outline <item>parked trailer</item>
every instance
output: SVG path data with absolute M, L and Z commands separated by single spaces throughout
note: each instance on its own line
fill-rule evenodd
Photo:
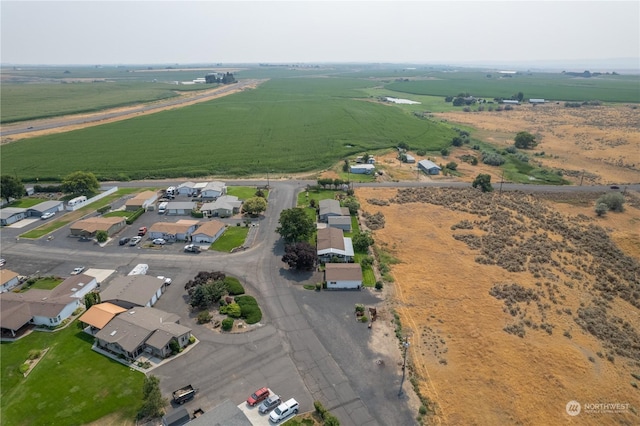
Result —
M 173 401 L 178 404 L 182 404 L 190 399 L 194 398 L 195 394 L 198 391 L 190 384 L 173 392 L 172 397 L 173 395 Z
M 146 274 L 148 270 L 148 265 L 146 264 L 137 264 L 131 271 L 128 275 L 146 275 Z

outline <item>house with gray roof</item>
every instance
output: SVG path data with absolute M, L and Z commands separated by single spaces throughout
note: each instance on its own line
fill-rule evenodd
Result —
M 11 207 L 7 207 L 0 210 L 0 225 L 5 226 L 10 225 L 19 221 L 27 217 L 27 209 L 23 208 Z
M 108 324 L 95 334 L 97 346 L 108 351 L 123 355 L 130 360 L 134 360 L 144 352 L 160 358 L 165 358 L 171 355 L 171 342 L 175 340 L 181 348 L 188 346 L 191 335 L 191 329 L 179 324 L 180 319 L 177 315 L 149 307 L 136 307 L 116 315 Z
M 253 424 L 236 404 L 227 399 L 219 405 L 192 420 L 188 425 L 199 426 L 223 425 L 226 426 L 252 426 Z
M 45 213 L 55 213 L 63 210 L 64 206 L 62 201 L 49 200 L 27 208 L 27 215 L 31 217 L 41 217 Z
M 239 213 L 242 203 L 236 196 L 224 195 L 219 197 L 213 202 L 204 203 L 201 207 L 200 210 L 205 217 L 229 217 Z
M 196 184 L 193 182 L 189 181 L 187 182 L 182 183 L 177 187 L 177 191 L 179 195 L 191 196 L 197 194 L 198 191 L 195 186 Z
M 333 216 L 343 216 L 344 214 L 343 210 L 338 200 L 332 199 L 324 199 L 319 201 L 319 222 L 328 222 L 328 217 Z
M 422 160 L 418 162 L 418 168 L 426 173 L 430 175 L 438 175 L 440 172 L 441 168 L 430 160 Z
M 200 191 L 200 196 L 203 198 L 215 199 L 225 194 L 226 194 L 226 183 L 219 181 L 213 181 L 207 183 Z
M 346 232 L 351 232 L 352 230 L 351 220 L 351 216 L 328 216 L 328 226 L 336 228 L 341 229 Z
M 100 294 L 102 302 L 109 302 L 127 309 L 138 307 L 150 307 L 154 305 L 166 289 L 166 285 L 164 280 L 153 276 L 143 275 L 129 275 L 125 276 L 119 276 L 115 278 L 102 290 Z

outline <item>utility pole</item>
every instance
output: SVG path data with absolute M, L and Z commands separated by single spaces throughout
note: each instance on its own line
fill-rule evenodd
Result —
M 580 185 L 578 186 L 582 186 L 585 173 L 585 170 L 584 169 L 581 176 Z
M 267 171 L 267 189 L 271 188 L 270 187 L 269 168 Z
M 403 394 L 403 390 L 402 388 L 406 373 L 406 363 L 407 351 L 410 345 L 406 336 L 403 344 L 404 350 L 404 354 L 402 368 L 402 377 L 398 394 L 398 397 L 401 397 Z
M 501 196 L 503 180 L 504 180 L 504 169 L 502 172 L 500 186 L 499 192 L 499 196 Z

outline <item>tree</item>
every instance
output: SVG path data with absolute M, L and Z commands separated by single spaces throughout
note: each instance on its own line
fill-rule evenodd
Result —
M 289 244 L 285 246 L 285 253 L 282 259 L 289 267 L 299 270 L 311 270 L 315 267 L 317 255 L 317 252 L 314 246 L 305 241 Z
M 98 230 L 96 233 L 96 239 L 99 243 L 103 243 L 107 241 L 108 239 L 108 235 L 107 231 L 103 230 Z
M 456 162 L 452 161 L 446 164 L 446 166 L 447 169 L 454 171 L 457 169 L 458 164 Z
M 518 132 L 515 138 L 515 144 L 514 144 L 516 148 L 525 149 L 533 149 L 538 144 L 535 140 L 535 136 L 525 131 L 520 131 L 522 132 Z
M 452 138 L 452 145 L 458 147 L 463 145 L 464 141 L 464 139 L 463 138 L 459 136 L 456 136 Z
M 10 198 L 18 199 L 22 197 L 25 193 L 25 188 L 21 181 L 16 177 L 8 175 L 2 175 L 0 178 L 0 196 L 5 199 L 8 203 L 10 200 Z
M 255 197 L 259 197 L 266 198 L 266 194 L 265 193 L 262 189 L 258 189 L 254 195 Z
M 605 215 L 609 210 L 609 206 L 606 204 L 602 202 L 596 204 L 595 211 L 597 215 L 597 216 L 601 217 Z
M 479 186 L 481 188 L 482 192 L 489 192 L 493 191 L 493 188 L 491 184 L 491 176 L 488 174 L 479 174 L 474 180 L 472 184 L 473 188 L 475 188 Z
M 153 418 L 161 417 L 164 412 L 164 407 L 168 405 L 168 400 L 162 397 L 159 386 L 159 380 L 156 376 L 150 375 L 152 376 L 145 377 L 143 385 L 143 404 L 138 413 L 138 419 Z
M 100 294 L 96 292 L 90 292 L 86 294 L 84 298 L 84 302 L 86 309 L 88 309 L 92 306 L 101 303 Z
M 617 193 L 612 193 L 606 194 L 602 196 L 596 201 L 596 205 L 601 204 L 605 204 L 609 210 L 617 212 L 622 212 L 624 209 L 624 202 L 625 202 L 623 194 Z
M 342 171 L 344 172 L 348 172 L 350 167 L 348 159 L 345 159 L 342 167 Z
M 267 206 L 267 202 L 266 202 L 265 198 L 257 196 L 258 197 L 253 197 L 248 199 L 244 201 L 243 206 L 243 211 L 248 214 L 254 216 L 258 215 L 266 210 Z
M 353 246 L 356 252 L 366 252 L 369 246 L 373 245 L 374 240 L 370 232 L 366 231 L 367 232 L 362 232 L 354 235 L 352 240 Z
M 350 196 L 351 197 L 347 197 L 343 202 L 343 205 L 348 208 L 351 215 L 355 215 L 360 207 L 360 203 L 358 201 L 356 197 Z
M 222 279 L 213 282 L 209 282 L 189 289 L 190 303 L 193 308 L 207 309 L 212 304 L 220 300 L 221 297 L 227 293 L 227 286 Z
M 447 157 L 450 153 L 449 149 L 447 148 L 442 148 L 440 152 L 443 157 Z
M 452 101 L 453 106 L 461 106 L 465 105 L 465 101 L 463 97 L 455 97 L 457 98 L 453 99 L 453 103 Z
M 305 211 L 301 208 L 283 209 L 279 219 L 280 226 L 276 230 L 287 243 L 302 241 L 308 240 L 314 233 L 316 229 L 316 225 L 314 219 L 307 215 Z
M 97 179 L 93 173 L 89 172 L 77 171 L 68 175 L 63 178 L 61 187 L 63 192 L 67 193 L 91 196 L 97 193 L 100 189 L 100 185 Z

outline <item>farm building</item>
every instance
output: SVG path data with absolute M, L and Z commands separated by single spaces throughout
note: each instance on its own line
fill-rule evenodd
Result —
M 225 224 L 217 220 L 211 220 L 201 225 L 192 235 L 192 242 L 197 243 L 204 243 L 211 244 L 217 240 L 225 231 Z
M 27 217 L 27 209 L 24 208 L 8 207 L 6 208 L 0 209 L 0 225 L 5 226 L 10 225 L 19 221 Z
M 168 202 L 166 209 L 166 215 L 191 215 L 191 213 L 194 209 L 197 203 L 189 201 L 187 202 L 177 201 Z
M 354 263 L 327 263 L 325 266 L 325 281 L 327 285 L 327 289 L 360 289 L 362 285 L 363 276 L 360 264 Z
M 147 210 L 154 205 L 158 198 L 158 193 L 154 191 L 145 191 L 138 194 L 134 197 L 130 199 L 125 202 L 125 209 L 128 211 L 133 211 L 137 210 L 141 208 Z
M 130 309 L 138 306 L 143 307 L 145 306 L 150 307 L 154 305 L 161 296 L 166 287 L 164 280 L 152 276 L 142 275 L 128 275 L 114 278 L 100 294 L 102 301 L 111 303 L 122 307 L 126 309 Z
M 201 198 L 206 198 L 215 199 L 225 194 L 226 194 L 226 183 L 219 181 L 212 181 L 214 182 L 209 182 L 201 189 L 200 194 Z
M 198 226 L 199 222 L 195 220 L 179 220 L 175 223 L 159 222 L 152 225 L 149 230 L 149 236 L 151 239 L 162 238 L 168 241 L 187 241 L 193 232 L 195 231 Z
M 86 324 L 90 327 L 90 330 L 94 332 L 103 328 L 118 314 L 126 311 L 126 309 L 110 303 L 100 303 L 90 307 L 79 319 L 82 322 Z
M 180 195 L 191 196 L 196 195 L 198 191 L 195 187 L 196 183 L 189 181 L 178 185 L 177 189 L 177 193 Z
M 503 102 L 501 103 L 506 104 L 513 104 L 518 105 L 521 103 L 517 100 L 514 100 L 506 99 L 501 101 Z
M 14 335 L 23 327 L 29 324 L 45 326 L 57 326 L 72 315 L 74 311 L 83 305 L 83 299 L 85 295 L 97 287 L 96 279 L 87 275 L 80 274 L 68 278 L 51 290 L 32 289 L 24 293 L 17 293 L 9 292 L 0 294 L 0 327 Z
M 327 223 L 329 217 L 336 216 L 349 216 L 348 208 L 340 206 L 339 200 L 329 199 L 324 199 L 319 201 L 319 221 Z
M 543 104 L 545 103 L 545 99 L 529 99 L 529 103 L 532 104 Z
M 329 216 L 328 219 L 328 226 L 331 227 L 340 229 L 346 232 L 352 232 L 351 220 L 351 216 Z
M 375 170 L 375 166 L 372 164 L 357 164 L 355 165 L 351 165 L 350 168 L 350 172 L 354 174 L 372 174 Z
M 27 208 L 27 216 L 32 217 L 40 217 L 46 213 L 55 213 L 63 210 L 64 206 L 62 201 L 50 200 L 38 204 L 31 207 Z
M 354 252 L 351 238 L 344 237 L 343 231 L 337 228 L 327 227 L 328 228 L 318 229 L 317 234 L 317 255 L 322 262 L 328 262 L 335 258 L 339 259 L 345 262 L 353 261 Z
M 410 154 L 405 154 L 405 161 L 403 162 L 407 163 L 412 164 L 416 162 L 415 157 L 414 157 Z
M 430 160 L 422 160 L 418 162 L 418 168 L 426 173 L 430 175 L 438 175 L 440 172 L 441 168 Z
M 170 346 L 172 341 L 178 342 L 180 348 L 187 347 L 191 334 L 191 329 L 179 324 L 179 316 L 149 307 L 139 307 L 118 314 L 99 331 L 95 334 L 97 346 L 104 349 L 123 355 L 130 360 L 134 360 L 140 355 L 145 352 L 164 359 L 172 353 Z
M 19 274 L 10 270 L 6 269 L 0 269 L 0 294 L 8 291 L 15 287 L 19 284 Z
M 205 217 L 230 217 L 239 212 L 243 202 L 235 196 L 226 195 L 218 197 L 214 202 L 205 203 L 201 206 L 200 210 Z
M 126 226 L 126 219 L 123 217 L 94 217 L 78 221 L 71 226 L 70 229 L 71 235 L 86 237 L 94 237 L 97 231 L 101 230 L 106 231 L 109 236 L 111 236 L 121 230 Z

